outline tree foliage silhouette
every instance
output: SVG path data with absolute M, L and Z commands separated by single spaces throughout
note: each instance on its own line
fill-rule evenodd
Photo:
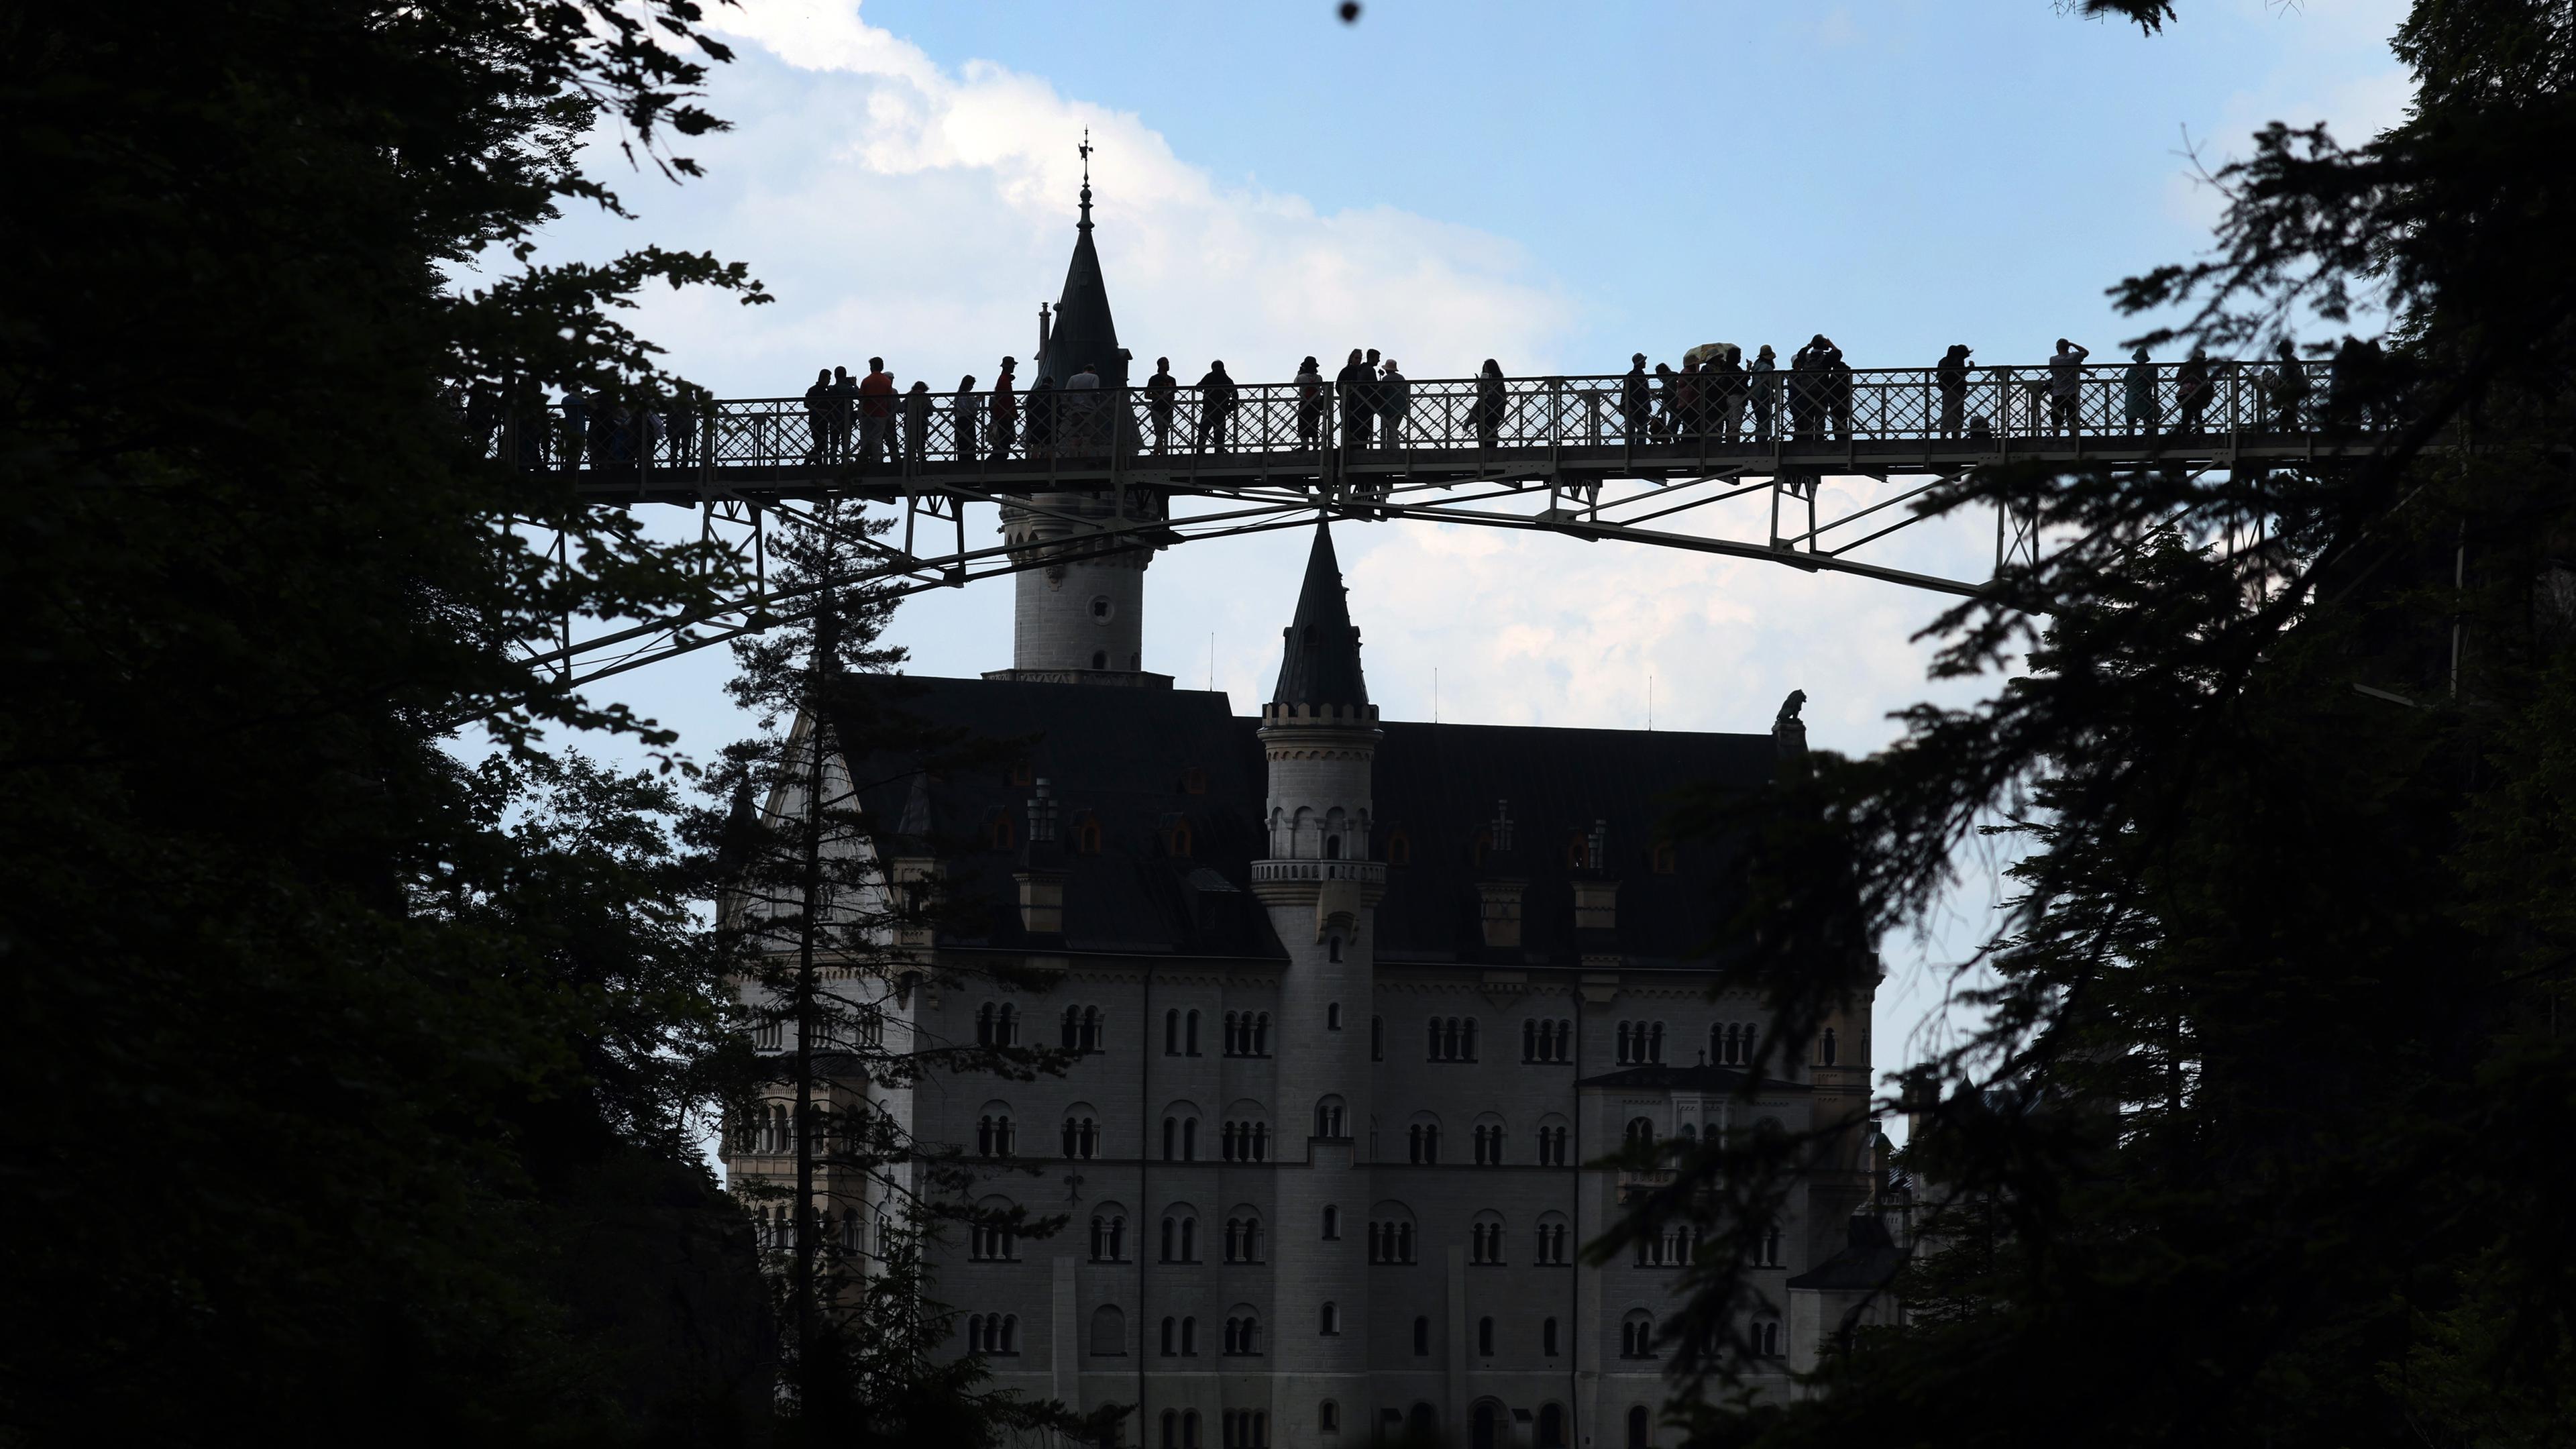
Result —
M 1797 1405 L 1677 1407 L 1700 1443 L 2037 1442 L 2452 1445 L 2556 1442 L 2576 1364 L 2568 1263 L 2551 1208 L 2566 1184 L 2553 1124 L 2576 1092 L 2576 1050 L 2560 1023 L 2575 940 L 2576 814 L 2576 515 L 2569 471 L 2576 282 L 2562 262 L 2576 195 L 2559 161 L 2576 121 L 2576 27 L 2565 4 L 2425 1 L 2395 37 L 2418 88 L 2408 120 L 2362 146 L 2276 125 L 2214 179 L 2228 199 L 2213 254 L 2115 287 L 2121 306 L 2180 319 L 2146 339 L 2251 348 L 2388 309 L 2385 352 L 2355 342 L 2317 421 L 2329 433 L 2363 414 L 2394 421 L 2394 440 L 2367 455 L 2274 471 L 1990 469 L 1936 495 L 1933 510 L 2005 503 L 2038 525 L 2044 554 L 1939 621 L 1938 675 L 2012 674 L 1974 709 L 1913 708 L 1899 744 L 1865 761 L 1818 755 L 1756 799 L 1702 798 L 1697 818 L 1755 839 L 1741 975 L 1783 1006 L 1766 1051 L 1794 1060 L 1857 969 L 1852 940 L 1906 927 L 1950 881 L 1954 854 L 1981 829 L 2024 847 L 2004 928 L 1958 980 L 1973 1028 L 1914 1067 L 1884 1108 L 1916 1113 L 1899 1193 L 1921 1237 L 1890 1292 L 1913 1310 L 1904 1328 L 1841 1326 Z M 1746 1316 L 1764 1301 L 1740 1239 L 1822 1141 L 1700 1143 L 1612 1240 L 1701 1217 L 1714 1245 L 1688 1273 L 1673 1361 L 1688 1388 L 1743 1383 Z

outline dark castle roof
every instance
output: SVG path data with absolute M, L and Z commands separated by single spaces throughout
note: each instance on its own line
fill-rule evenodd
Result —
M 985 906 L 941 935 L 954 948 L 1285 959 L 1249 889 L 1249 864 L 1266 853 L 1264 761 L 1255 719 L 1232 716 L 1223 694 L 994 680 L 909 678 L 901 708 L 993 741 L 1019 741 L 1027 777 L 1048 779 L 1066 847 L 1043 862 L 1066 873 L 1063 934 L 1036 938 L 1021 929 L 1013 871 L 1027 868 L 1029 784 L 1012 784 L 1009 765 L 954 770 L 915 789 L 918 773 L 899 757 L 856 762 L 866 809 L 886 824 L 888 848 L 922 848 L 896 838 L 898 825 L 946 862 L 952 891 Z M 1768 779 L 1776 755 L 1769 736 L 1383 722 L 1373 781 L 1378 857 L 1399 856 L 1374 922 L 1379 963 L 1479 963 L 1490 967 L 1579 966 L 1585 954 L 1614 953 L 1631 969 L 1701 965 L 1731 902 L 1732 851 L 1722 843 L 1680 843 L 1669 875 L 1653 869 L 1658 830 L 1674 789 L 1705 781 L 1752 787 Z M 1484 946 L 1478 883 L 1526 881 L 1521 948 Z M 1576 931 L 1572 906 L 1575 879 L 1618 880 L 1616 929 Z M 1570 864 L 1569 848 L 1604 821 L 1606 866 L 1596 872 Z M 1508 802 L 1510 849 L 1497 846 L 1496 802 Z M 990 843 L 995 820 L 1008 819 L 1010 848 Z M 1084 823 L 1098 826 L 1098 852 L 1081 849 Z
M 1351 623 L 1344 587 L 1327 524 L 1318 523 L 1292 624 L 1283 631 L 1285 644 L 1282 668 L 1272 698 L 1272 703 L 1356 706 L 1368 703 L 1360 657 L 1359 630 Z
M 1086 171 L 1076 241 L 1062 294 L 1056 305 L 1049 340 L 1039 360 L 1039 375 L 1060 388 L 1087 363 L 1095 364 L 1104 388 L 1126 387 L 1128 380 L 1127 356 L 1119 346 L 1102 269 L 1092 236 L 1091 193 Z
M 1904 1263 L 1907 1255 L 1896 1244 L 1883 1218 L 1863 1213 L 1848 1219 L 1846 1247 L 1814 1268 L 1785 1281 L 1786 1288 L 1837 1291 L 1875 1291 L 1887 1285 Z

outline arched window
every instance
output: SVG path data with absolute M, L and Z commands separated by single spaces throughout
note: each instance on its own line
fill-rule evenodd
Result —
M 1224 1014 L 1222 1026 L 1222 1037 L 1224 1053 L 1229 1056 L 1242 1054 L 1239 1028 L 1241 1020 L 1240 1014 L 1230 1011 Z
M 1636 1359 L 1650 1358 L 1654 1356 L 1654 1325 L 1651 1315 L 1643 1309 L 1629 1311 L 1622 1323 L 1622 1357 Z
M 1538 1449 L 1569 1449 L 1566 1432 L 1566 1411 L 1561 1404 L 1547 1403 L 1540 1408 L 1537 1418 L 1535 1443 Z
M 1163 1121 L 1162 1136 L 1162 1159 L 1168 1161 L 1175 1160 L 1178 1146 L 1178 1119 L 1168 1115 Z
M 1641 1405 L 1630 1408 L 1627 1417 L 1627 1449 L 1651 1449 L 1651 1434 L 1649 1410 Z
M 1408 836 L 1400 829 L 1388 835 L 1385 850 L 1386 863 L 1393 866 L 1404 866 L 1410 864 L 1410 845 Z
M 1078 1053 L 1081 1049 L 1081 1008 L 1069 1006 L 1062 1012 L 1060 1045 L 1063 1050 Z
M 1336 1336 L 1341 1332 L 1338 1304 L 1327 1301 L 1321 1307 L 1319 1333 L 1324 1336 Z
M 977 1028 L 977 1041 L 979 1046 L 997 1045 L 996 1020 L 996 1008 L 994 1003 L 986 1002 L 979 1006 L 976 1016 Z
M 1543 1356 L 1553 1357 L 1560 1353 L 1560 1335 L 1558 1319 L 1552 1316 L 1543 1320 L 1541 1332 L 1541 1350 Z
M 1098 1129 L 1096 1119 L 1087 1107 L 1078 1106 L 1064 1120 L 1062 1130 L 1063 1155 L 1070 1160 L 1087 1160 L 1096 1156 L 1098 1143 Z
M 1326 1096 L 1318 1101 L 1315 1110 L 1315 1137 L 1339 1140 L 1348 1138 L 1348 1124 L 1343 1100 L 1337 1096 Z
M 1324 843 L 1323 859 L 1331 860 L 1337 860 L 1341 858 L 1342 839 L 1338 834 L 1326 836 Z
M 1177 1055 L 1180 1051 L 1180 1012 L 1175 1008 L 1166 1011 L 1164 1039 L 1164 1051 L 1166 1055 Z
M 1342 1030 L 1342 1007 L 1340 1003 L 1334 1002 L 1327 1005 L 1326 1020 L 1326 1029 L 1332 1031 Z
M 1179 1449 L 1177 1431 L 1178 1411 L 1166 1409 L 1160 1416 L 1161 1428 L 1160 1449 Z
M 1524 1062 L 1540 1060 L 1539 1049 L 1538 1023 L 1536 1019 L 1525 1019 L 1523 1034 L 1523 1058 Z
M 1632 1029 L 1630 1023 L 1624 1021 L 1617 1023 L 1616 1034 L 1616 1060 L 1623 1065 L 1632 1061 Z
M 1229 1356 L 1254 1356 L 1259 1354 L 1257 1316 L 1246 1307 L 1238 1316 L 1227 1318 L 1223 1353 Z
M 1430 1319 L 1426 1316 L 1417 1316 L 1413 1321 L 1412 1341 L 1414 1354 L 1419 1357 L 1429 1355 L 1431 1351 L 1430 1342 Z
M 1268 1036 L 1270 1025 L 1270 1017 L 1266 1011 L 1255 1015 L 1253 1019 L 1251 1038 L 1251 1054 L 1255 1056 L 1268 1056 Z
M 1761 1266 L 1782 1266 L 1782 1232 L 1777 1226 L 1772 1226 L 1766 1232 L 1759 1247 Z
M 1335 1241 L 1339 1240 L 1340 1217 L 1338 1207 L 1334 1205 L 1326 1205 L 1322 1210 L 1322 1224 L 1321 1239 L 1328 1241 Z
M 1461 1022 L 1459 1018 L 1447 1018 L 1444 1024 L 1444 1059 L 1453 1060 L 1463 1060 L 1465 1055 L 1461 1048 Z
M 1781 1322 L 1775 1315 L 1765 1314 L 1756 1318 L 1751 1325 L 1752 1348 L 1757 1356 L 1765 1358 L 1777 1358 L 1782 1356 Z
M 1187 1012 L 1184 1019 L 1184 1031 L 1185 1055 L 1194 1057 L 1200 1055 L 1199 1037 L 1200 1019 L 1201 1013 L 1193 1008 Z
M 1012 1120 L 1006 1104 L 995 1103 L 987 1105 L 978 1119 L 977 1148 L 979 1155 L 989 1157 L 1009 1157 L 1013 1151 L 1013 1137 Z
M 1323 1400 L 1318 1404 L 1317 1423 L 1320 1432 L 1339 1432 L 1339 1405 L 1333 1400 Z
M 1159 1346 L 1160 1356 L 1168 1357 L 1176 1356 L 1178 1318 L 1166 1315 L 1161 1321 Z
M 1098 1007 L 1086 1007 L 1083 1011 L 1080 1035 L 1080 1050 L 1086 1054 L 1096 1054 L 1102 1050 L 1102 1018 Z
M 1540 1216 L 1535 1232 L 1533 1261 L 1541 1265 L 1560 1266 L 1567 1263 L 1570 1237 L 1570 1224 L 1562 1212 L 1549 1211 Z
M 1655 1139 L 1654 1125 L 1648 1117 L 1640 1116 L 1629 1119 L 1625 1131 L 1625 1141 L 1632 1146 L 1651 1146 Z
M 1095 1309 L 1091 1320 L 1090 1353 L 1095 1356 L 1124 1356 L 1124 1314 L 1118 1307 L 1104 1304 Z
M 1478 1339 L 1478 1352 L 1480 1356 L 1491 1357 L 1495 1352 L 1495 1320 L 1489 1316 L 1479 1318 L 1477 1335 Z
M 1181 1124 L 1181 1161 L 1195 1161 L 1196 1135 L 1196 1118 L 1185 1118 Z
M 1180 1325 L 1180 1356 L 1196 1356 L 1195 1331 L 1195 1316 L 1183 1316 Z
M 1648 1046 L 1643 1058 L 1649 1062 L 1659 1063 L 1664 1060 L 1664 1047 L 1665 1027 L 1662 1022 L 1654 1022 L 1648 1030 Z
M 1426 1057 L 1430 1060 L 1438 1060 L 1442 1059 L 1443 1031 L 1441 1019 L 1434 1017 L 1427 1022 L 1427 1040 Z
M 1820 1060 L 1822 1065 L 1831 1066 L 1836 1064 L 1838 1047 L 1836 1030 L 1830 1026 L 1823 1030 L 1820 1046 Z

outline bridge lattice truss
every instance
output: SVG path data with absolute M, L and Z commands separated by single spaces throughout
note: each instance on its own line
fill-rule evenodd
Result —
M 1409 381 L 1400 400 L 1386 385 L 1236 384 L 1157 397 L 1146 389 L 1020 393 L 997 415 L 992 392 L 746 400 L 610 414 L 577 408 L 492 427 L 488 446 L 525 467 L 565 473 L 596 506 L 670 505 L 697 509 L 702 533 L 737 550 L 743 584 L 709 609 L 668 618 L 616 622 L 583 639 L 567 619 L 558 646 L 531 659 L 577 685 L 766 628 L 809 604 L 766 577 L 765 528 L 828 495 L 883 505 L 896 526 L 853 542 L 877 561 L 864 581 L 897 595 L 954 587 L 1075 557 L 1265 532 L 1330 516 L 1530 530 L 1737 557 L 1972 597 L 1992 581 L 1931 575 L 1875 563 L 1863 552 L 1923 520 L 1908 504 L 1974 469 L 2008 462 L 2207 470 L 2324 465 L 2369 453 L 2379 439 L 2364 417 L 2334 417 L 2326 369 L 2215 365 L 2204 382 L 2163 364 L 2142 375 L 2129 365 L 2086 368 L 2070 397 L 2052 392 L 2048 367 L 1980 367 L 1946 393 L 1931 368 L 1774 375 L 1771 389 L 1722 393 L 1659 383 L 1642 408 L 1630 378 L 1607 376 Z M 1762 541 L 1655 527 L 1662 520 L 1720 510 L 1762 517 Z M 1041 548 L 975 540 L 966 516 L 987 504 L 1048 538 Z M 2035 559 L 2040 542 L 2026 519 L 1997 511 L 1993 570 Z M 1837 513 L 1819 502 L 1828 475 L 1900 481 L 1897 492 Z

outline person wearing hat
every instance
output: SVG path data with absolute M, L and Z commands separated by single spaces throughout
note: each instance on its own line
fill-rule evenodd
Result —
M 1942 438 L 1960 438 L 1964 430 L 1964 408 L 1968 382 L 1968 359 L 1972 351 L 1967 345 L 1954 343 L 1936 366 L 1934 380 L 1940 402 L 1938 432 Z
M 2154 435 L 2160 422 L 2157 372 L 2145 347 L 2133 349 L 2132 362 L 2124 371 L 2124 427 L 2132 434 Z
M 1625 436 L 1632 447 L 1646 440 L 1649 434 L 1652 412 L 1651 385 L 1647 372 L 1647 355 L 1640 352 L 1632 355 L 1632 367 L 1622 380 L 1620 391 L 1620 410 Z

